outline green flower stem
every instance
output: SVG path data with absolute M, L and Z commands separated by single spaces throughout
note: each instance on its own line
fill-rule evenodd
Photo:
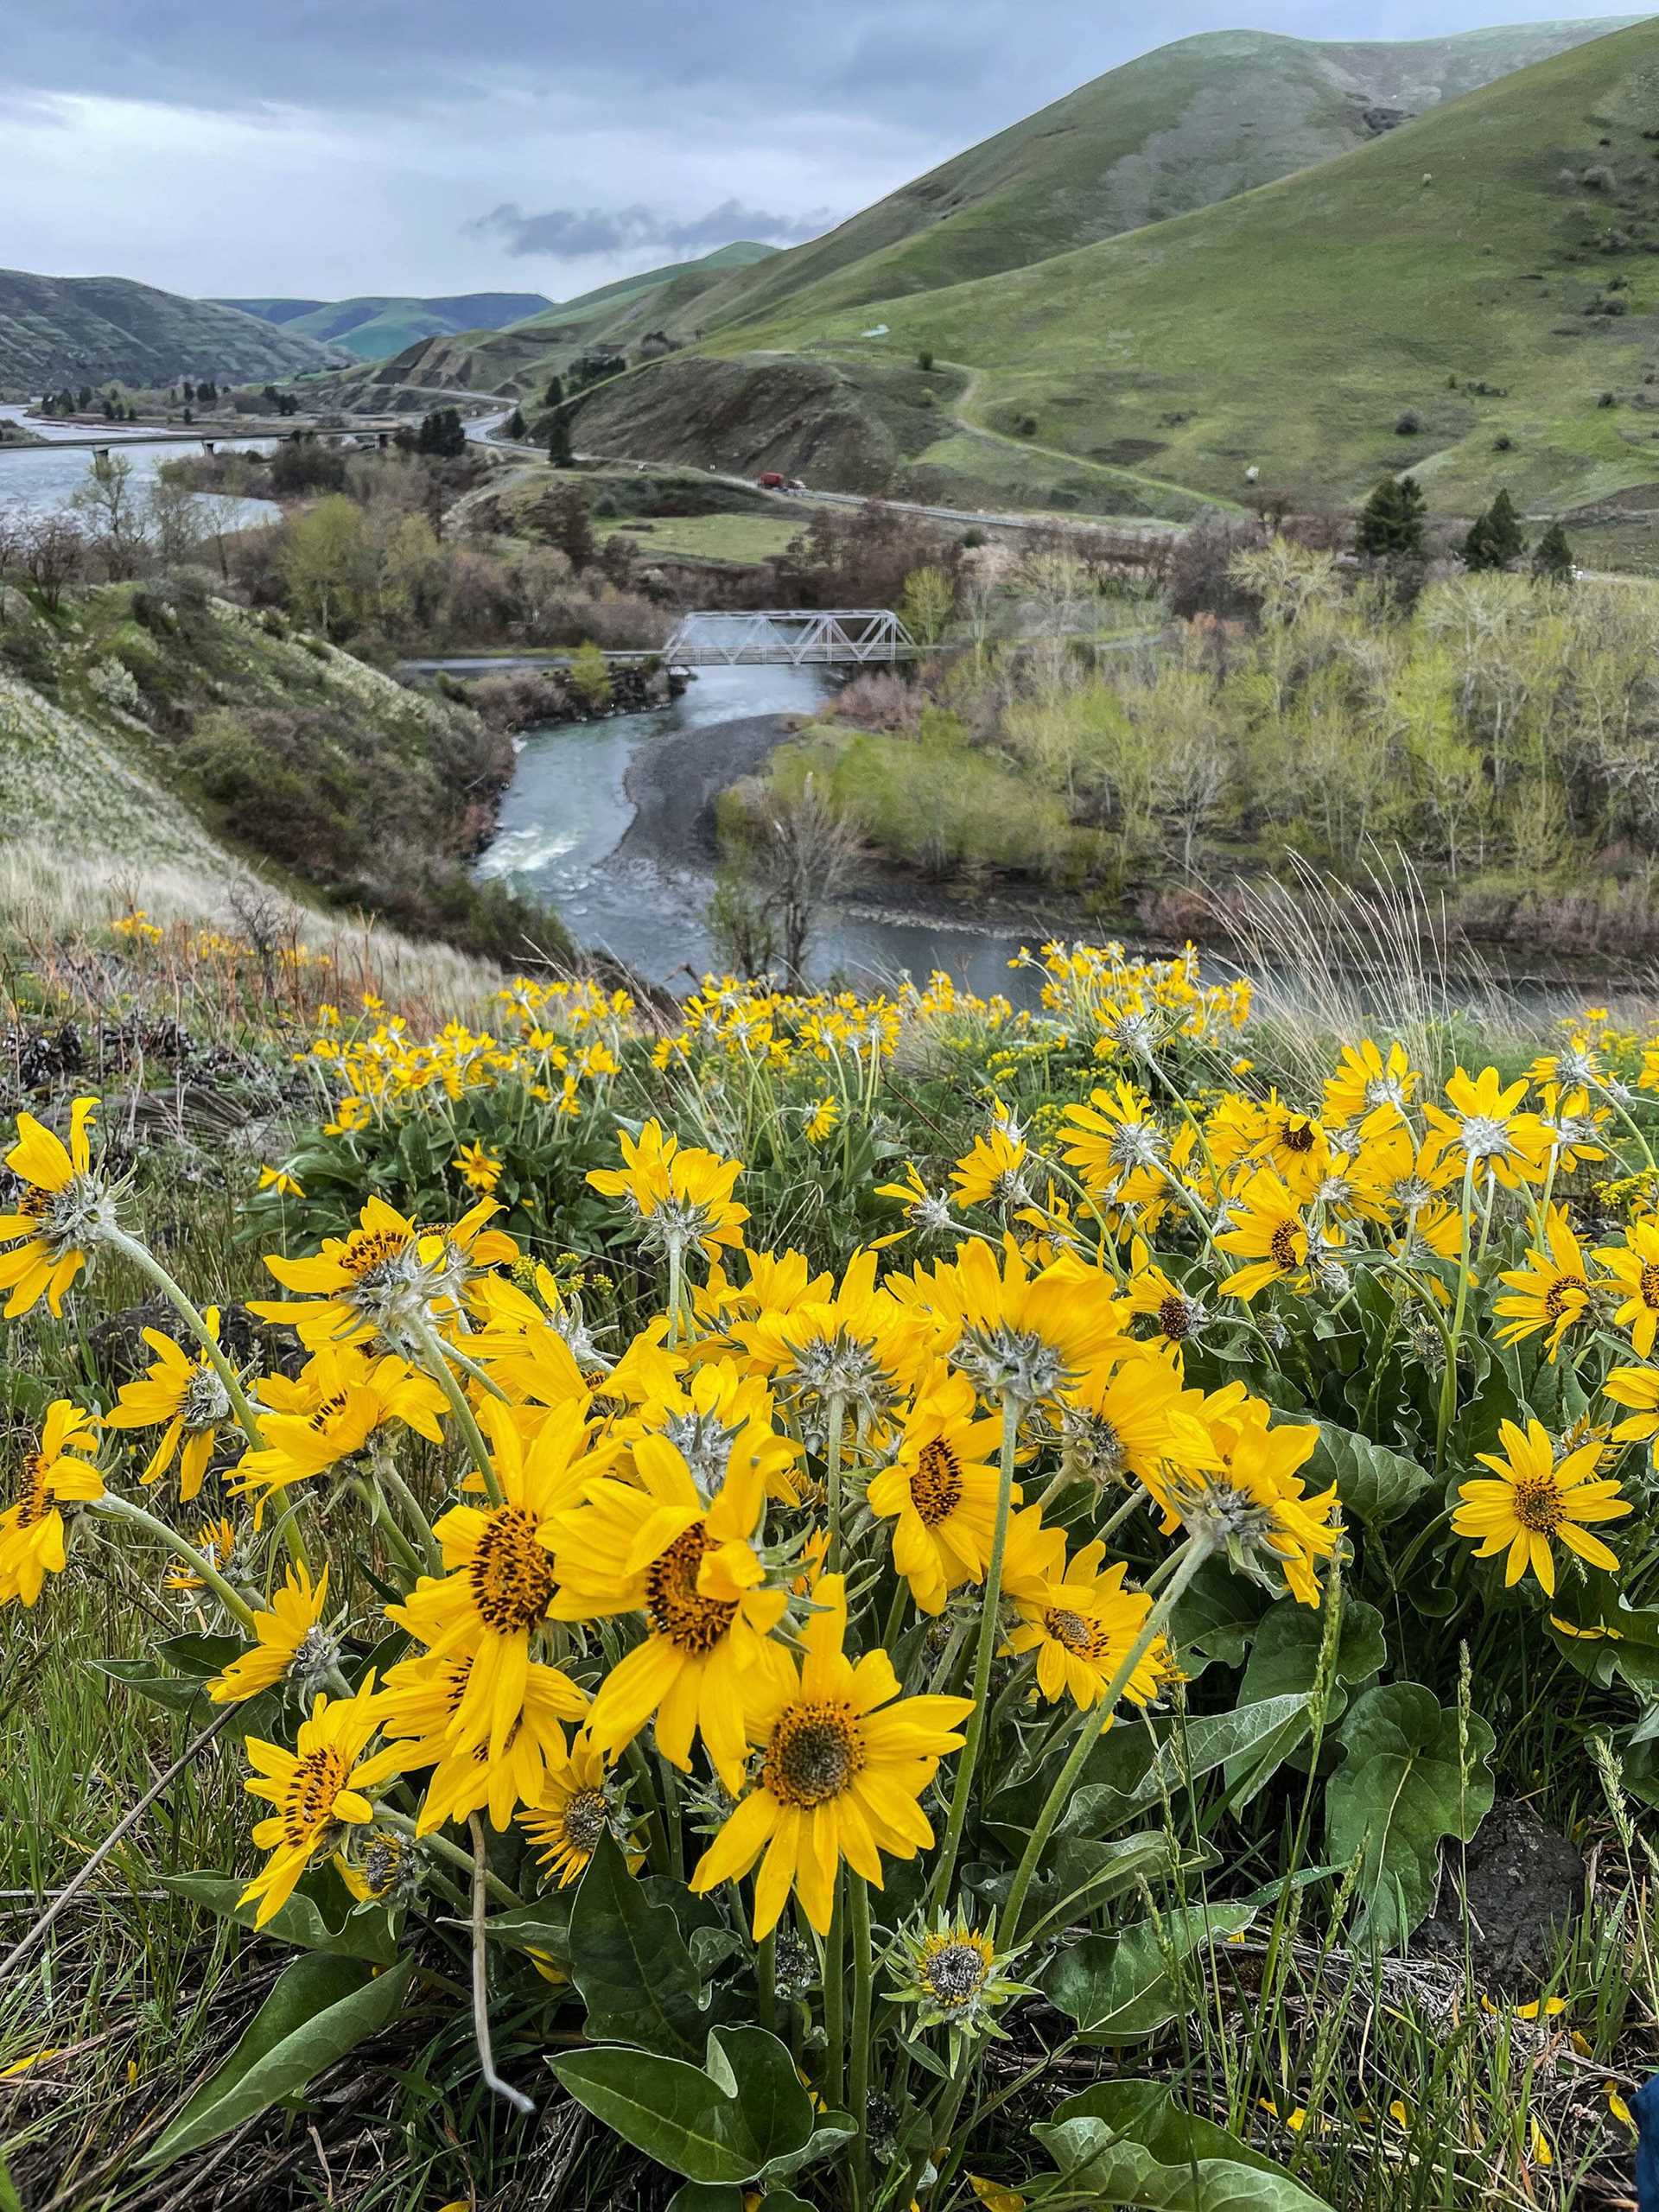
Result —
M 424 1572 L 422 1557 L 403 1532 L 383 1492 L 372 1479 L 353 1478 L 347 1487 L 357 1494 L 367 1510 L 372 1525 L 377 1527 L 405 1571 L 417 1577 Z
M 490 1395 L 508 1402 L 508 1393 L 484 1368 L 452 1344 L 448 1348 L 448 1355 L 460 1368 Z
M 1654 1169 L 1656 1165 L 1653 1152 L 1645 1135 L 1626 1107 L 1605 1084 L 1601 1084 L 1597 1088 L 1634 1137 L 1640 1147 L 1649 1169 Z
M 492 1505 L 499 1507 L 505 1501 L 486 1443 L 461 1385 L 433 1331 L 423 1325 L 416 1332 L 416 1340 L 426 1357 L 427 1370 L 442 1389 L 484 1484 L 486 1495 Z
M 192 1567 L 247 1635 L 257 1637 L 257 1631 L 252 1610 L 211 1562 L 174 1529 L 130 1499 L 108 1492 L 92 1503 L 94 1510 L 143 1529 Z
M 424 1557 L 426 1573 L 435 1576 L 442 1573 L 441 1548 L 433 1534 L 427 1514 L 403 1478 L 389 1452 L 373 1461 L 376 1481 L 383 1483 L 400 1504 L 409 1523 L 406 1532 Z
M 776 1980 L 776 1934 L 774 1929 L 756 1947 L 756 1978 L 757 2018 L 759 2024 L 769 2032 L 775 2032 L 777 1991 Z M 740 1932 L 744 1923 L 744 1916 L 740 1908 L 737 1923 Z
M 826 1451 L 826 1478 L 828 1501 L 828 1544 L 826 1567 L 829 1573 L 841 1572 L 843 1504 L 842 1458 L 844 1402 L 841 1392 L 832 1393 L 829 1402 Z
M 855 2190 L 860 2203 L 867 2196 L 870 2164 L 868 2117 L 873 1984 L 874 1973 L 868 1886 L 863 1878 L 849 1871 L 847 1884 L 853 1975 L 853 1997 L 849 2110 L 858 2129 L 854 2145 Z
M 823 2094 L 826 2103 L 831 2109 L 841 2107 L 844 2095 L 846 2029 L 843 1959 L 845 1924 L 844 1884 L 838 1866 L 830 1930 L 826 1938 L 823 1978 L 826 2050 Z
M 683 1259 L 682 1244 L 677 1237 L 669 1243 L 668 1328 L 665 1341 L 666 1348 L 671 1350 L 677 1345 L 680 1333 Z
M 1099 1700 L 1081 1713 L 1074 1747 L 1051 1789 L 1026 1846 L 1000 1920 L 995 1946 L 999 1951 L 1013 1949 L 1016 1945 L 1026 1898 L 1056 1823 L 1069 1802 L 1090 1755 L 1102 1736 L 1103 1721 L 1109 1718 L 1147 1651 L 1151 1649 L 1185 1591 L 1216 1547 L 1213 1538 L 1199 1534 L 1189 1536 L 1175 1555 L 1174 1572 Z
M 1470 1231 L 1475 1163 L 1472 1154 L 1466 1161 L 1461 1195 L 1459 1274 L 1454 1311 L 1446 1351 L 1446 1362 L 1439 1406 L 1435 1465 L 1437 1473 L 1443 1468 L 1447 1438 L 1455 1413 L 1457 1395 L 1457 1363 L 1467 1306 L 1471 1270 Z
M 974 1705 L 968 1719 L 966 1738 L 957 1769 L 944 1841 L 927 1897 L 931 1906 L 947 1897 L 963 1836 L 976 1768 L 987 1732 L 989 1676 L 1000 1627 L 1001 1587 L 1020 1408 L 1019 1401 L 1009 1392 L 1003 1398 L 1003 1425 L 998 1495 L 992 1545 L 977 1634 L 970 1693 Z
M 238 1425 L 255 1449 L 264 1448 L 263 1436 L 256 1416 L 232 1365 L 210 1331 L 205 1318 L 170 1275 L 142 1243 L 113 1227 L 105 1232 L 105 1242 L 124 1255 L 161 1291 L 194 1335 L 225 1389 Z

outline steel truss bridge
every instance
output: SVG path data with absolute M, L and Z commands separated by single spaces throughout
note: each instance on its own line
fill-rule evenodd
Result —
M 898 615 L 887 609 L 688 613 L 661 651 L 660 658 L 670 666 L 842 664 L 863 664 L 890 663 L 913 657 L 919 650 Z

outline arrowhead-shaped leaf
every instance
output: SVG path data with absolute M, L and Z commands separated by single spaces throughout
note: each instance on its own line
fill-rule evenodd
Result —
M 1161 2083 L 1125 2081 L 1101 2083 L 1059 2105 L 1053 2120 L 1032 2130 L 1059 2171 L 1023 2191 L 1033 2208 L 1052 2200 L 1074 2206 L 1084 2202 L 1143 2212 L 1329 2212 L 1329 2207 L 1271 2161 L 1221 2128 L 1185 2111 Z
M 1319 1440 L 1304 1471 L 1310 1488 L 1322 1489 L 1335 1482 L 1345 1513 L 1370 1527 L 1380 1528 L 1400 1517 L 1433 1482 L 1433 1475 L 1413 1459 L 1372 1442 L 1368 1437 L 1327 1421 L 1319 1422 Z
M 631 1872 L 620 1847 L 608 1834 L 602 1838 L 580 1881 L 569 1919 L 569 1972 L 588 2007 L 588 2032 L 597 2041 L 625 2041 L 695 2063 L 703 2056 L 708 2021 L 702 2006 L 702 1979 L 671 1910 L 650 1899 Z
M 1387 1948 L 1400 1946 L 1427 1916 L 1433 1904 L 1442 1838 L 1471 1840 L 1493 1801 L 1494 1787 L 1488 1761 L 1496 1740 L 1491 1726 L 1477 1713 L 1468 1717 L 1467 1772 L 1460 1764 L 1458 1713 L 1441 1708 L 1431 1692 L 1418 1683 L 1397 1682 L 1374 1687 L 1357 1698 L 1337 1732 L 1345 1757 L 1326 1789 L 1326 1859 L 1344 1865 L 1361 1853 L 1360 1907 L 1354 1938 Z
M 1045 1993 L 1057 2008 L 1073 2018 L 1084 2042 L 1112 2044 L 1150 2034 L 1189 2008 L 1191 2000 L 1171 1975 L 1169 1959 L 1182 1962 L 1205 1947 L 1244 1931 L 1257 1916 L 1250 1906 L 1227 1906 L 1181 1908 L 1164 1915 L 1160 1930 L 1150 1920 L 1136 1923 L 1111 1936 L 1091 1936 L 1061 1953 L 1044 1980 Z
M 710 2032 L 709 2069 L 656 2054 L 611 2045 L 569 2053 L 552 2061 L 553 2071 L 569 2093 L 628 2143 L 669 2170 L 706 2185 L 734 2184 L 755 2179 L 773 2160 L 785 2160 L 808 2145 L 813 2135 L 813 2106 L 785 2045 L 758 2027 Z

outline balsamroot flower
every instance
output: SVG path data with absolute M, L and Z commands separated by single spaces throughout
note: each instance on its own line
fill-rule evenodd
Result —
M 403 1769 L 404 1747 L 396 1745 L 365 1758 L 362 1756 L 378 1726 L 372 1670 L 353 1698 L 330 1700 L 320 1694 L 297 1735 L 294 1751 L 261 1738 L 247 1738 L 246 1752 L 256 1774 L 244 1785 L 250 1795 L 270 1802 L 274 1811 L 254 1827 L 253 1840 L 270 1855 L 264 1871 L 241 1892 L 240 1904 L 256 1903 L 255 1926 L 263 1927 L 277 1913 L 313 1861 L 338 1849 L 350 1827 L 365 1826 L 375 1817 L 371 1792 Z
M 480 1414 L 493 1447 L 493 1469 L 503 1497 L 500 1505 L 463 1503 L 452 1508 L 435 1526 L 448 1573 L 441 1579 L 423 1576 L 404 1604 L 388 1607 L 388 1618 L 408 1630 L 437 1658 L 467 1657 L 471 1663 L 454 1712 L 451 1745 L 458 1753 L 486 1745 L 491 1758 L 505 1758 L 514 1727 L 524 1719 L 531 1681 L 531 1644 L 551 1617 L 556 1587 L 550 1544 L 555 1516 L 575 1503 L 606 1460 L 586 1456 L 588 1436 L 581 1405 L 573 1403 L 553 1412 L 527 1449 L 522 1442 L 512 1408 L 489 1399 Z
M 804 1633 L 805 1657 L 783 1682 L 769 1678 L 758 1687 L 749 1717 L 750 1737 L 762 1753 L 757 1779 L 725 1823 L 690 1878 L 690 1887 L 700 1894 L 747 1874 L 759 1860 L 753 1925 L 757 1942 L 774 1929 L 792 1890 L 817 1933 L 829 1931 L 841 1860 L 878 1888 L 882 1885 L 881 1853 L 909 1859 L 933 1842 L 932 1827 L 918 1805 L 943 1758 L 964 1742 L 957 1729 L 973 1707 L 969 1698 L 936 1695 L 903 1697 L 887 1652 L 876 1647 L 854 1662 L 842 1653 L 847 1619 L 844 1577 L 827 1574 L 817 1585 L 819 1605 Z
M 561 1516 L 552 1532 L 560 1587 L 550 1607 L 558 1619 L 593 1620 L 642 1611 L 647 1633 L 605 1676 L 587 1724 L 593 1743 L 613 1758 L 655 1717 L 657 1749 L 670 1764 L 689 1772 L 693 1742 L 699 1735 L 725 1788 L 737 1789 L 746 1748 L 745 1716 L 749 1697 L 788 1675 L 787 1656 L 770 1637 L 786 1608 L 787 1592 L 766 1586 L 765 1570 L 753 1546 L 764 1505 L 764 1476 L 753 1463 L 733 1470 L 712 1500 L 706 1502 L 683 1454 L 661 1435 L 645 1434 L 632 1444 L 633 1481 L 606 1475 L 588 1483 L 584 1503 Z
M 448 1321 L 464 1299 L 470 1271 L 514 1262 L 519 1251 L 512 1239 L 486 1226 L 499 1207 L 483 1198 L 451 1228 L 423 1231 L 376 1195 L 362 1209 L 359 1225 L 344 1238 L 327 1238 L 317 1254 L 295 1261 L 268 1254 L 264 1264 L 283 1287 L 302 1294 L 300 1300 L 250 1301 L 250 1310 L 270 1321 L 293 1326 L 308 1350 L 378 1341 L 404 1350 L 434 1327 Z
M 1566 1332 L 1592 1310 L 1592 1287 L 1586 1257 L 1562 1210 L 1552 1205 L 1546 1222 L 1546 1249 L 1529 1250 L 1524 1267 L 1503 1272 L 1499 1278 L 1510 1294 L 1495 1300 L 1494 1313 L 1506 1318 L 1497 1332 L 1501 1342 L 1513 1344 L 1544 1332 L 1548 1357 L 1554 1362 Z
M 600 1752 L 585 1732 L 575 1737 L 564 1765 L 548 1767 L 538 1796 L 527 1801 L 518 1821 L 543 1866 L 563 1889 L 578 1880 L 606 1834 L 626 1850 L 632 1831 L 619 1778 L 607 1769 Z
M 918 1393 L 905 1420 L 891 1465 L 872 1479 L 867 1494 L 869 1509 L 879 1518 L 893 1520 L 893 1567 L 907 1580 L 914 1602 L 923 1612 L 938 1615 L 952 1589 L 984 1580 L 991 1549 L 1000 1484 L 998 1459 L 1003 1423 L 999 1417 L 978 1417 L 973 1389 L 965 1376 L 941 1369 Z
M 265 1609 L 254 1613 L 257 1642 L 207 1684 L 209 1696 L 214 1703 L 242 1702 L 285 1681 L 291 1681 L 306 1700 L 316 1694 L 338 1660 L 338 1646 L 321 1624 L 327 1595 L 328 1570 L 326 1567 L 314 1588 L 308 1571 L 302 1564 L 290 1572 Z
M 17 1140 L 5 1154 L 5 1165 L 25 1187 L 12 1211 L 0 1214 L 0 1245 L 13 1248 L 0 1251 L 0 1289 L 9 1293 L 3 1315 L 9 1319 L 28 1313 L 44 1297 L 53 1314 L 60 1314 L 63 1297 L 115 1221 L 114 1192 L 92 1169 L 89 1129 L 99 1101 L 84 1096 L 73 1102 L 68 1146 L 27 1111 L 17 1116 Z
M 24 1454 L 19 1496 L 0 1515 L 0 1605 L 17 1599 L 27 1608 L 37 1602 L 47 1573 L 62 1572 L 67 1561 L 64 1508 L 93 1502 L 104 1496 L 105 1485 L 99 1470 L 81 1454 L 96 1449 L 96 1420 L 67 1400 L 57 1400 L 48 1409 L 37 1446 Z
M 188 1503 L 198 1496 L 221 1432 L 230 1421 L 231 1402 L 224 1382 L 204 1349 L 191 1354 L 163 1332 L 146 1327 L 142 1339 L 156 1356 L 143 1376 L 124 1386 L 105 1425 L 115 1429 L 134 1429 L 159 1426 L 164 1429 L 140 1478 L 146 1484 L 155 1484 L 178 1459 L 181 1501 Z M 220 1317 L 217 1307 L 207 1307 L 203 1317 L 216 1344 L 219 1338 Z
M 468 1656 L 444 1660 L 427 1653 L 397 1664 L 387 1674 L 379 1701 L 381 1733 L 405 1745 L 404 1772 L 432 1768 L 416 1828 L 423 1835 L 486 1807 L 494 1829 L 505 1832 L 518 1807 L 541 1802 L 550 1773 L 564 1769 L 569 1758 L 563 1723 L 581 1720 L 588 1707 L 588 1696 L 557 1667 L 531 1662 L 516 1713 L 499 1751 L 487 1742 L 469 1742 L 459 1719 L 475 1662 Z
M 1618 1558 L 1586 1525 L 1621 1518 L 1633 1510 L 1612 1478 L 1597 1476 L 1603 1449 L 1599 1441 L 1586 1444 L 1556 1459 L 1552 1440 L 1541 1423 L 1532 1418 L 1524 1432 L 1511 1420 L 1500 1422 L 1501 1453 L 1477 1455 L 1493 1478 L 1475 1478 L 1460 1485 L 1452 1525 L 1455 1534 L 1479 1539 L 1476 1557 L 1484 1559 L 1507 1551 L 1504 1580 L 1511 1587 L 1531 1568 L 1547 1595 L 1556 1591 L 1553 1544 L 1558 1541 L 1586 1563 L 1609 1572 L 1618 1571 Z
M 1098 1705 L 1147 1624 L 1153 1601 L 1146 1594 L 1124 1590 L 1125 1566 L 1121 1562 L 1104 1567 L 1105 1545 L 1097 1540 L 1082 1548 L 1060 1573 L 1016 1584 L 1011 1592 L 1020 1621 L 1008 1637 L 1008 1649 L 1017 1654 L 1035 1653 L 1038 1688 L 1052 1702 L 1067 1695 L 1080 1710 Z M 1120 1694 L 1138 1707 L 1151 1703 L 1171 1675 L 1172 1663 L 1166 1643 L 1161 1637 L 1154 1638 Z
M 625 1129 L 619 1134 L 625 1165 L 621 1169 L 590 1171 L 586 1181 L 603 1195 L 626 1198 L 642 1224 L 644 1239 L 649 1248 L 681 1255 L 694 1247 L 710 1258 L 718 1249 L 741 1243 L 741 1226 L 749 1217 L 747 1209 L 733 1201 L 731 1192 L 742 1165 L 697 1147 L 683 1147 L 653 1119 L 645 1124 L 636 1141 Z

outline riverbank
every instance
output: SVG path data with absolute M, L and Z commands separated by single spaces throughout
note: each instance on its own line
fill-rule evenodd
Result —
M 776 747 L 798 734 L 808 718 L 795 715 L 764 714 L 667 734 L 639 748 L 624 774 L 624 790 L 637 811 L 612 856 L 619 862 L 646 861 L 670 868 L 717 866 L 716 803 L 721 793 L 740 779 L 758 771 Z

